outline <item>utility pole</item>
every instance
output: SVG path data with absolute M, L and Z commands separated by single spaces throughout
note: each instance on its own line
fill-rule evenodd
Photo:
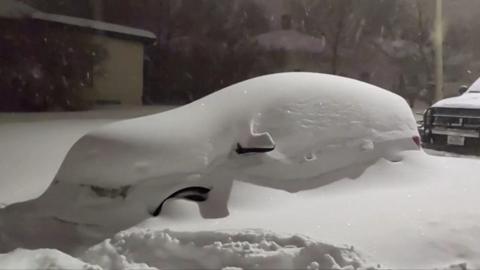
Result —
M 436 0 L 435 15 L 435 24 L 434 37 L 435 63 L 435 100 L 437 101 L 443 99 L 444 74 L 443 65 L 443 4 L 442 0 Z

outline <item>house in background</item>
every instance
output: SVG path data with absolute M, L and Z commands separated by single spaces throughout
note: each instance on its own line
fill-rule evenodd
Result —
M 92 77 L 88 92 L 88 98 L 98 104 L 142 105 L 144 74 L 144 48 L 156 40 L 155 34 L 149 31 L 93 20 L 42 12 L 24 3 L 13 0 L 0 0 L 0 20 L 29 20 L 39 24 L 44 24 L 70 35 L 81 35 L 102 47 L 105 52 L 106 58 L 96 67 L 91 67 L 102 71 L 100 72 L 91 72 Z

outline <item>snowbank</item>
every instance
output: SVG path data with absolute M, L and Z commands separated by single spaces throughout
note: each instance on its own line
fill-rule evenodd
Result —
M 8 254 L 0 254 L 0 268 L 5 269 L 27 270 L 34 269 L 72 269 L 95 270 L 101 270 L 101 268 L 87 263 L 55 250 L 50 250 L 46 249 L 42 250 L 30 250 L 18 249 Z
M 145 228 L 165 229 L 172 228 L 181 231 L 214 230 L 223 229 L 262 228 L 280 233 L 299 232 L 315 239 L 338 245 L 347 244 L 362 252 L 366 260 L 374 265 L 380 264 L 382 268 L 405 269 L 428 269 L 465 263 L 471 268 L 480 268 L 480 244 L 477 240 L 480 234 L 480 206 L 478 202 L 480 183 L 477 176 L 471 169 L 480 167 L 480 161 L 457 158 L 434 157 L 418 152 L 404 153 L 399 163 L 382 160 L 372 166 L 354 181 L 346 179 L 318 188 L 294 194 L 237 182 L 234 185 L 229 203 L 230 215 L 225 219 L 205 220 L 195 213 L 195 208 L 190 204 L 179 201 L 166 207 L 166 216 L 159 219 L 150 219 L 139 226 Z M 189 213 L 176 217 L 170 217 L 170 213 Z
M 166 269 L 307 269 L 311 270 L 328 269 L 356 269 L 365 263 L 357 252 L 351 247 L 338 247 L 315 241 L 307 237 L 299 235 L 280 235 L 261 230 L 185 232 L 176 232 L 168 230 L 132 229 L 121 233 L 90 248 L 79 258 L 74 258 L 59 251 L 50 249 L 30 250 L 19 249 L 7 254 L 0 254 L 0 268 L 5 269 L 73 269 L 95 270 Z
M 183 269 L 187 268 L 218 269 L 229 267 L 269 269 L 282 268 L 324 269 L 330 265 L 337 265 L 341 267 L 378 265 L 382 268 L 405 269 L 432 269 L 457 264 L 455 269 L 478 268 L 480 264 L 479 226 L 480 222 L 478 195 L 480 184 L 472 169 L 480 166 L 480 161 L 460 158 L 432 157 L 417 151 L 402 154 L 398 162 L 382 160 L 372 166 L 354 181 L 346 179 L 318 188 L 294 194 L 283 191 L 240 182 L 234 184 L 229 203 L 230 216 L 220 219 L 203 219 L 196 203 L 180 200 L 168 200 L 160 218 L 152 218 L 97 245 L 78 255 L 84 262 L 108 269 Z M 9 262 L 23 262 L 17 259 L 17 252 L 1 257 L 0 266 L 10 257 Z M 26 221 L 30 229 L 38 229 L 39 233 L 46 232 L 34 222 Z M 0 223 L 14 222 L 16 216 L 10 216 L 5 220 L 0 217 Z M 13 233 L 2 227 L 0 238 Z M 52 233 L 67 236 L 60 226 Z M 46 248 L 52 244 L 47 236 L 43 244 Z M 36 240 L 33 233 L 29 238 Z M 256 231 L 247 228 L 261 228 Z M 92 233 L 85 228 L 83 232 Z M 10 230 L 16 231 L 13 225 Z
M 133 229 L 116 235 L 112 240 L 107 240 L 100 244 L 89 249 L 84 256 L 84 260 L 91 263 L 98 264 L 105 269 L 138 269 L 140 264 L 143 268 L 155 267 L 157 269 L 285 269 L 350 269 L 356 268 L 362 264 L 360 257 L 353 249 L 337 247 L 317 242 L 305 237 L 297 235 L 291 236 L 282 236 L 260 230 L 248 230 L 237 232 L 201 232 L 187 233 L 168 231 L 156 231 L 141 229 Z

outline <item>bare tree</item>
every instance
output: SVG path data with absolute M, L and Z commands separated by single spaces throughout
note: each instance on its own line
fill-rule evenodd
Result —
M 432 11 L 434 11 L 433 1 L 427 1 L 417 0 L 414 7 L 416 12 L 417 32 L 417 36 L 414 40 L 417 44 L 419 53 L 421 57 L 421 61 L 424 68 L 424 72 L 428 80 L 432 80 L 433 72 L 433 61 L 434 57 L 433 55 L 432 40 L 433 20 L 433 16 Z
M 327 41 L 328 50 L 330 61 L 330 72 L 338 75 L 341 63 L 341 49 L 346 46 L 346 42 L 349 38 L 348 34 L 352 29 L 355 24 L 352 20 L 354 18 L 353 14 L 354 10 L 353 0 L 329 0 L 319 1 L 306 0 L 302 1 L 291 1 L 290 6 L 294 16 L 302 23 L 303 28 L 308 34 L 319 37 L 323 35 Z

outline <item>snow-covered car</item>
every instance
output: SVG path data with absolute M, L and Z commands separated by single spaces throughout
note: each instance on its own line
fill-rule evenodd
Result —
M 17 167 L 3 166 L 1 183 L 13 180 L 17 183 L 29 183 L 32 173 L 44 186 L 35 192 L 44 194 L 40 198 L 19 205 L 28 208 L 33 204 L 45 214 L 53 216 L 65 222 L 126 227 L 151 215 L 159 215 L 165 201 L 172 197 L 198 201 L 201 215 L 208 218 L 228 216 L 227 202 L 233 180 L 239 180 L 294 192 L 314 186 L 321 186 L 346 177 L 355 178 L 380 158 L 397 161 L 402 151 L 419 149 L 419 139 L 415 120 L 407 104 L 401 97 L 378 87 L 355 80 L 331 75 L 298 72 L 277 74 L 255 78 L 226 88 L 188 105 L 158 114 L 112 123 L 92 130 L 70 146 L 60 165 L 41 159 L 23 161 L 22 170 L 31 171 L 27 174 L 11 172 Z M 34 195 L 4 190 L 0 199 L 4 205 L 35 199 Z
M 448 146 L 457 147 L 464 149 L 476 150 L 480 149 L 480 78 L 465 92 L 459 96 L 444 99 L 437 102 L 425 111 L 423 123 L 422 141 L 433 146 Z

